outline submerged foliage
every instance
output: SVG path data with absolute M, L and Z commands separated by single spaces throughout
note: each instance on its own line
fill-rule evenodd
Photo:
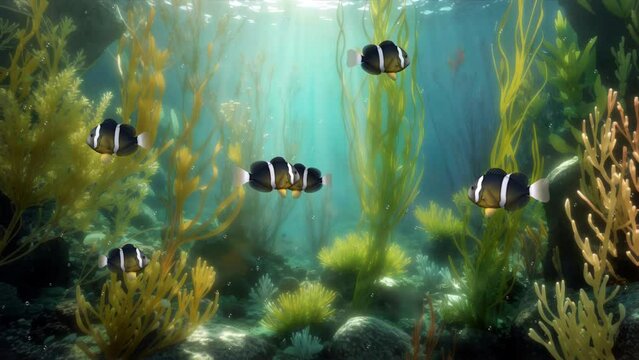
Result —
M 346 50 L 346 36 L 343 9 L 341 4 L 338 9 L 338 19 L 339 33 L 337 42 L 336 63 L 341 86 L 342 109 L 348 138 L 351 144 L 349 165 L 353 174 L 358 174 L 356 184 L 362 211 L 362 219 L 372 239 L 365 253 L 365 262 L 359 271 L 353 298 L 354 305 L 362 310 L 368 305 L 372 288 L 383 270 L 391 233 L 406 213 L 409 206 L 418 194 L 419 186 L 423 173 L 419 159 L 424 133 L 424 104 L 417 83 L 417 66 L 413 65 L 397 75 L 396 83 L 386 76 L 372 76 L 356 72 L 365 79 L 360 82 L 348 80 L 344 66 Z M 395 1 L 382 0 L 369 3 L 372 33 L 368 41 L 377 44 L 392 38 L 398 45 L 409 52 L 412 63 L 418 64 L 416 30 L 410 26 L 406 7 L 396 8 Z M 366 93 L 357 92 L 359 87 L 368 89 Z M 349 84 L 361 84 L 354 88 Z M 368 100 L 362 105 L 366 96 Z
M 284 350 L 285 354 L 292 356 L 296 359 L 301 360 L 312 360 L 323 348 L 319 338 L 311 335 L 308 326 L 301 331 L 296 332 L 290 337 L 291 345 Z
M 118 222 L 109 238 L 113 238 L 137 212 L 138 203 L 148 192 L 149 177 L 156 171 L 155 152 L 141 152 L 103 164 L 99 155 L 83 144 L 91 128 L 102 122 L 113 96 L 107 92 L 96 105 L 84 97 L 80 90 L 81 81 L 77 73 L 78 59 L 69 55 L 65 50 L 67 36 L 75 29 L 72 22 L 66 18 L 58 24 L 51 24 L 43 15 L 48 5 L 47 0 L 30 0 L 23 3 L 29 16 L 26 27 L 15 32 L 15 44 L 7 74 L 0 76 L 0 173 L 0 191 L 11 200 L 11 212 L 7 214 L 8 226 L 0 228 L 0 266 L 19 259 L 49 240 L 87 230 L 100 210 L 110 210 Z M 160 101 L 161 93 L 147 92 L 147 101 Z M 30 227 L 25 229 L 23 219 L 26 214 L 36 214 L 30 221 Z M 147 110 L 137 101 L 130 106 L 143 112 Z M 144 125 L 143 131 L 153 131 L 153 121 Z M 135 84 L 140 90 L 149 90 L 151 86 Z
M 156 252 L 142 273 L 133 279 L 125 275 L 121 281 L 114 272 L 103 286 L 98 305 L 93 306 L 87 302 L 79 286 L 75 289 L 78 307 L 76 311 L 76 321 L 81 331 L 91 336 L 100 350 L 100 354 L 93 353 L 86 343 L 78 342 L 78 346 L 92 359 L 132 359 L 143 358 L 164 348 L 182 341 L 200 325 L 210 319 L 218 309 L 218 294 L 208 302 L 206 297 L 211 290 L 215 280 L 216 271 L 199 258 L 190 272 L 190 286 L 192 290 L 187 289 L 187 274 L 185 270 L 187 259 L 186 253 L 182 253 L 169 273 L 161 270 L 160 253 Z M 98 327 L 91 323 L 95 317 L 104 327 L 105 333 Z
M 370 234 L 366 233 L 350 233 L 342 237 L 338 237 L 330 247 L 322 248 L 318 254 L 318 258 L 322 266 L 333 271 L 355 273 L 359 272 L 367 263 L 366 252 L 373 242 Z M 410 259 L 402 249 L 397 244 L 391 243 L 385 251 L 386 255 L 378 278 L 402 274 L 405 270 L 406 266 L 410 263 Z
M 283 335 L 310 326 L 321 324 L 330 318 L 334 312 L 332 304 L 336 296 L 335 292 L 326 288 L 321 283 L 303 283 L 298 290 L 281 294 L 274 302 L 269 302 L 266 307 L 266 313 L 261 322 L 263 326 L 279 335 Z
M 430 240 L 435 241 L 452 240 L 455 236 L 459 236 L 465 233 L 464 225 L 461 219 L 454 215 L 452 210 L 439 206 L 436 202 L 430 201 L 428 208 L 417 206 L 414 212 L 415 217 L 424 229 L 430 236 Z

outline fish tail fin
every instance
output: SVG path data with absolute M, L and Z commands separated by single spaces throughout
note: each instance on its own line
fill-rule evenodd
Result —
M 325 185 L 330 186 L 332 183 L 332 175 L 330 174 L 325 174 L 321 179 L 323 185 Z
M 241 168 L 237 167 L 238 168 L 235 168 L 233 184 L 235 185 L 233 186 L 241 186 L 250 181 L 250 173 L 245 170 Z
M 531 197 L 541 202 L 548 202 L 550 198 L 549 189 L 549 181 L 545 178 L 543 178 L 530 185 L 529 191 Z
M 100 255 L 98 259 L 98 266 L 99 268 L 103 268 L 107 265 L 107 261 L 108 261 L 107 257 L 103 255 Z
M 362 56 L 360 53 L 353 49 L 349 49 L 347 53 L 347 63 L 348 67 L 353 67 L 361 63 L 362 61 Z
M 143 132 L 143 133 L 137 136 L 137 142 L 139 146 L 145 149 L 149 149 L 151 145 L 151 140 L 150 136 L 148 132 Z

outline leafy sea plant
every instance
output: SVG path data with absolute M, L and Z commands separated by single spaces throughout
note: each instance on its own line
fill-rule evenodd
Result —
M 331 317 L 334 312 L 332 304 L 336 296 L 335 292 L 326 288 L 321 283 L 303 283 L 298 290 L 281 294 L 274 302 L 268 302 L 266 306 L 266 313 L 261 322 L 263 326 L 279 335 L 283 335 L 302 328 L 323 323 Z
M 388 253 L 392 246 L 388 246 L 393 230 L 406 213 L 408 208 L 417 196 L 423 172 L 419 160 L 424 132 L 424 104 L 417 80 L 417 66 L 412 66 L 397 76 L 397 83 L 384 76 L 365 76 L 363 81 L 350 81 L 344 67 L 347 41 L 343 7 L 339 4 L 337 17 L 339 29 L 337 42 L 336 63 L 341 86 L 342 111 L 348 138 L 351 144 L 350 161 L 351 172 L 358 175 L 356 185 L 362 211 L 362 220 L 372 239 L 365 250 L 365 263 L 359 268 L 353 299 L 355 307 L 363 309 L 369 305 L 371 290 L 383 271 Z M 411 27 L 407 14 L 412 7 L 397 7 L 395 1 L 389 0 L 370 1 L 368 18 L 372 29 L 368 42 L 377 44 L 387 39 L 394 39 L 399 46 L 410 51 L 411 63 L 419 63 L 416 26 Z M 362 98 L 368 98 L 363 108 Z M 366 33 L 368 23 L 364 21 Z
M 318 256 L 321 265 L 326 268 L 335 271 L 356 273 L 366 265 L 366 252 L 372 242 L 371 235 L 367 233 L 350 233 L 342 237 L 336 238 L 332 246 L 320 249 Z M 405 253 L 397 244 L 390 244 L 386 250 L 386 255 L 380 273 L 380 277 L 398 275 L 404 273 L 406 266 L 410 263 L 410 259 Z
M 418 254 L 415 258 L 415 262 L 417 271 L 423 285 L 428 291 L 441 286 L 443 282 L 443 272 L 447 271 L 448 269 L 438 267 L 438 266 L 431 261 L 427 255 Z
M 253 316 L 257 316 L 261 317 L 264 313 L 264 309 L 267 304 L 272 298 L 278 290 L 278 289 L 273 283 L 270 276 L 266 274 L 259 279 L 257 284 L 250 290 L 249 297 L 249 314 Z
M 454 215 L 451 209 L 443 208 L 435 202 L 431 201 L 429 204 L 428 208 L 417 206 L 414 212 L 415 217 L 424 229 L 430 236 L 430 241 L 451 241 L 455 236 L 459 236 L 465 232 L 464 224 L 458 217 Z
M 192 290 L 186 288 L 187 275 L 185 269 L 187 254 L 183 252 L 169 273 L 161 270 L 160 253 L 156 252 L 142 273 L 135 278 L 125 276 L 120 281 L 114 272 L 103 286 L 98 305 L 93 306 L 87 302 L 79 286 L 75 288 L 78 307 L 76 311 L 76 321 L 81 331 L 91 336 L 100 350 L 100 354 L 92 352 L 87 344 L 81 341 L 76 344 L 92 359 L 139 359 L 182 341 L 201 324 L 209 320 L 218 310 L 218 293 L 208 302 L 206 297 L 215 282 L 215 271 L 199 258 L 190 273 L 190 283 Z M 105 333 L 91 322 L 96 317 L 104 327 Z
M 290 337 L 291 345 L 284 350 L 285 353 L 292 356 L 296 359 L 303 360 L 311 360 L 324 348 L 318 337 L 311 335 L 308 326 L 304 330 L 296 332 Z

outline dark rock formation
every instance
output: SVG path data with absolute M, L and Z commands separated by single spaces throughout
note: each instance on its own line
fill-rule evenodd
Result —
M 407 334 L 398 328 L 384 321 L 371 317 L 365 317 L 364 316 L 351 318 L 337 330 L 328 349 L 328 358 L 338 360 L 364 359 L 371 360 L 389 360 L 396 359 L 401 360 L 411 351 L 410 338 Z

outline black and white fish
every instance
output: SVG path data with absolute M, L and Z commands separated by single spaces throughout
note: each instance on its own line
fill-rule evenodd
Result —
M 359 64 L 363 69 L 370 74 L 377 75 L 385 73 L 394 80 L 396 79 L 396 73 L 400 72 L 410 65 L 410 61 L 407 52 L 391 41 L 385 40 L 378 45 L 370 44 L 365 46 L 361 53 L 354 49 L 348 50 L 348 55 L 347 63 L 350 68 Z
M 520 173 L 513 173 L 507 174 L 503 169 L 493 168 L 488 170 L 485 174 L 479 177 L 475 184 L 470 187 L 468 193 L 469 199 L 477 205 L 486 209 L 486 214 L 491 215 L 496 209 L 503 208 L 509 211 L 517 210 L 525 206 L 531 197 L 532 198 L 545 203 L 549 200 L 549 182 L 544 178 L 539 180 L 529 186 L 527 175 Z
M 294 183 L 289 188 L 292 192 L 293 198 L 298 198 L 301 194 L 303 192 L 311 193 L 320 190 L 325 185 L 330 185 L 331 181 L 331 175 L 329 174 L 322 176 L 321 172 L 319 169 L 311 167 L 307 168 L 302 164 L 298 163 L 293 166 L 300 176 L 298 181 Z
M 106 119 L 99 125 L 93 128 L 87 138 L 87 144 L 98 153 L 111 155 L 112 154 L 122 156 L 134 153 L 139 147 L 148 148 L 150 140 L 146 132 L 136 136 L 136 131 L 133 126 L 126 124 L 118 124 L 114 119 Z
M 149 262 L 149 260 L 141 250 L 130 244 L 125 244 L 124 246 L 110 250 L 107 255 L 100 255 L 98 262 L 99 268 L 108 267 L 109 270 L 113 272 L 130 273 L 136 273 L 141 271 Z
M 247 183 L 253 188 L 262 192 L 269 192 L 277 189 L 282 197 L 286 197 L 286 191 L 291 185 L 299 180 L 300 176 L 293 166 L 281 157 L 276 157 L 269 161 L 257 161 L 252 164 L 249 171 L 240 168 L 236 169 L 234 184 L 240 186 Z

